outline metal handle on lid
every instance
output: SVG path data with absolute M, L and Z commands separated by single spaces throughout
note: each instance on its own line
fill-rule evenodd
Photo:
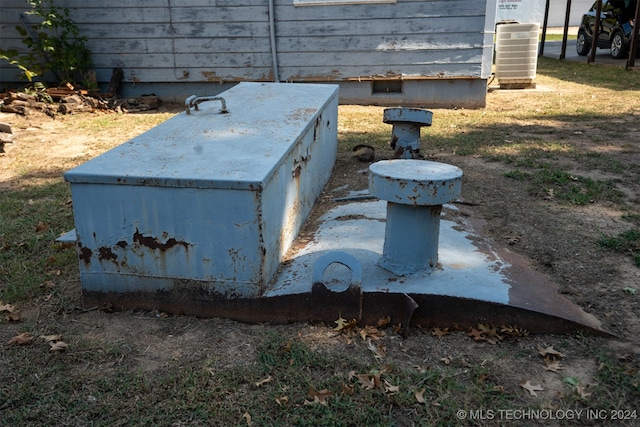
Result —
M 192 95 L 185 100 L 185 110 L 188 116 L 192 113 L 190 109 L 192 106 L 196 111 L 200 111 L 198 105 L 203 102 L 208 101 L 212 101 L 217 100 L 221 102 L 221 108 L 220 113 L 224 114 L 229 112 L 226 107 L 226 102 L 223 97 L 215 96 L 211 96 L 199 97 L 195 95 Z

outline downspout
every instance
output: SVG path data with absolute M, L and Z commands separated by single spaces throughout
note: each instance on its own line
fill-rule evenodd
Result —
M 268 5 L 269 24 L 270 34 L 270 39 L 272 58 L 273 68 L 274 82 L 280 82 L 278 67 L 276 42 L 275 25 L 274 0 L 269 0 Z

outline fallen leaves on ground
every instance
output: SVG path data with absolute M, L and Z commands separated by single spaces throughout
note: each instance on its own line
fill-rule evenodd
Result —
M 386 347 L 385 347 L 381 344 L 377 345 L 372 342 L 373 341 L 369 339 L 367 342 L 367 345 L 374 355 L 375 359 L 381 360 L 385 357 L 386 351 Z
M 436 336 L 441 339 L 443 338 L 441 337 L 448 335 L 449 333 L 449 328 L 444 328 L 442 329 L 437 327 L 433 327 L 435 328 L 432 328 L 431 333 L 432 336 Z
M 11 312 L 6 315 L 5 314 L 5 318 L 8 322 L 12 323 L 16 323 L 21 321 L 22 319 L 21 315 L 17 312 Z
M 347 320 L 341 317 L 340 317 L 334 322 L 337 326 L 333 329 L 336 331 L 341 331 L 353 328 L 357 323 L 358 322 L 354 319 L 350 320 L 352 321 L 347 321 Z
M 530 393 L 530 395 L 537 397 L 537 391 L 544 391 L 544 388 L 540 385 L 534 385 L 530 383 L 530 380 L 528 380 L 524 383 L 522 383 L 519 385 Z
M 0 301 L 0 312 L 7 312 L 11 313 L 14 311 L 14 307 L 10 304 L 5 304 Z
M 586 391 L 587 386 L 583 386 L 578 384 L 577 386 L 576 384 L 576 393 L 583 399 L 585 399 L 592 395 L 591 394 L 591 393 Z
M 22 319 L 20 315 L 11 304 L 5 304 L 0 301 L 0 313 L 4 313 L 4 312 L 8 313 L 5 316 L 6 320 L 13 323 L 18 322 Z
M 246 411 L 243 415 L 243 417 L 245 420 L 247 425 L 250 426 L 252 425 L 252 419 L 251 415 L 247 412 Z
M 355 387 L 352 385 L 348 385 L 343 383 L 342 386 L 342 393 L 350 396 L 354 395 L 355 391 Z
M 550 356 L 553 357 L 564 358 L 565 356 L 564 354 L 554 349 L 553 350 L 553 346 L 549 346 L 545 348 L 540 347 L 539 345 L 538 348 L 539 353 L 542 357 L 546 357 Z
M 578 379 L 575 377 L 568 376 L 570 377 L 563 377 L 562 381 L 574 387 L 574 389 L 580 398 L 585 399 L 590 396 L 593 393 L 585 391 L 587 390 L 588 385 L 584 386 L 580 384 Z
M 481 331 L 474 328 L 472 328 L 467 332 L 467 336 L 468 336 L 474 339 L 474 341 L 484 341 L 485 339 Z
M 379 378 L 374 375 L 364 374 L 358 374 L 356 376 L 360 385 L 361 389 L 368 390 L 372 390 L 376 388 L 376 379 L 379 384 Z
M 275 399 L 275 401 L 279 406 L 283 406 L 284 404 L 288 403 L 289 399 L 288 396 L 282 396 L 280 397 Z
M 263 385 L 272 381 L 272 376 L 269 376 L 259 381 L 255 382 L 255 386 L 258 387 L 262 386 Z
M 67 347 L 68 349 L 68 344 L 62 341 L 56 341 L 58 342 L 50 343 L 50 351 L 53 352 L 61 352 L 66 351 Z
M 27 332 L 23 332 L 11 338 L 8 342 L 9 345 L 27 345 L 31 344 L 34 338 L 32 335 Z
M 62 341 L 62 335 L 49 335 L 45 336 L 39 336 L 43 339 L 50 345 L 50 352 L 63 352 L 68 348 L 68 344 Z
M 400 387 L 392 384 L 386 379 L 384 379 L 383 384 L 385 393 L 393 395 L 399 393 L 400 389 Z
M 547 356 L 544 359 L 545 366 L 544 369 L 552 372 L 559 373 L 563 368 L 563 366 L 561 365 L 559 360 L 552 359 Z
M 516 338 L 521 337 L 525 337 L 529 335 L 529 333 L 526 329 L 518 328 L 517 326 L 511 325 L 502 325 L 500 329 L 500 333 Z
M 321 404 L 326 406 L 328 402 L 327 401 L 329 397 L 333 396 L 334 393 L 327 389 L 324 389 L 317 391 L 312 387 L 309 387 L 309 396 L 313 399 L 312 401 L 306 400 L 304 401 L 304 405 Z
M 376 326 L 379 328 L 385 328 L 389 325 L 391 321 L 391 317 L 389 315 L 378 320 Z
M 372 326 L 365 326 L 365 327 L 361 329 L 359 333 L 363 340 L 367 340 L 365 339 L 370 338 L 376 340 L 377 340 L 385 336 L 385 335 L 384 331 L 382 331 Z
M 426 388 L 422 388 L 422 389 L 414 391 L 414 395 L 415 397 L 417 402 L 423 404 L 425 403 L 424 394 L 426 390 Z
M 515 338 L 524 337 L 528 335 L 528 331 L 519 328 L 515 326 L 507 325 L 503 325 L 498 328 L 485 323 L 479 323 L 477 328 L 470 328 L 467 332 L 467 336 L 468 336 L 479 342 L 483 341 L 488 343 L 494 345 L 508 337 Z M 433 331 L 431 335 L 435 335 Z

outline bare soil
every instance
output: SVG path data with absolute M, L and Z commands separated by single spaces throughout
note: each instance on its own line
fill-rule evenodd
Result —
M 629 228 L 622 214 L 640 211 L 640 183 L 625 180 L 624 171 L 610 174 L 620 179 L 617 185 L 628 196 L 626 209 L 597 201 L 581 207 L 559 203 L 552 199 L 528 195 L 526 182 L 505 178 L 504 173 L 512 167 L 479 157 L 457 155 L 449 151 L 435 151 L 423 146 L 423 153 L 430 159 L 454 164 L 464 169 L 463 199 L 473 205 L 463 207 L 466 213 L 485 222 L 483 235 L 525 256 L 535 269 L 548 275 L 558 286 L 558 291 L 599 319 L 617 338 L 539 335 L 493 345 L 486 342 L 475 342 L 462 331 L 439 338 L 424 330 L 415 330 L 406 340 L 389 331 L 384 340 L 387 349 L 386 360 L 397 365 L 415 368 L 458 361 L 473 365 L 491 366 L 496 380 L 507 392 L 521 395 L 523 404 L 534 402 L 552 407 L 570 392 L 562 377 L 577 377 L 585 386 L 592 386 L 598 368 L 594 355 L 602 354 L 615 358 L 627 355 L 640 359 L 640 297 L 626 292 L 624 288 L 640 288 L 640 270 L 629 257 L 600 248 L 596 240 L 601 234 L 614 235 Z M 135 312 L 113 313 L 81 309 L 80 284 L 77 275 L 59 281 L 65 291 L 67 308 L 62 317 L 43 301 L 26 314 L 33 321 L 46 317 L 54 320 L 58 331 L 77 338 L 124 344 L 131 352 L 122 362 L 152 373 L 174 360 L 194 361 L 213 358 L 229 365 L 252 363 L 266 330 L 295 337 L 322 351 L 369 355 L 365 343 L 347 339 L 331 330 L 334 325 L 295 324 L 285 325 L 250 325 L 223 319 L 201 319 L 187 316 L 167 317 L 161 313 Z M 11 123 L 16 134 L 14 144 L 7 144 L 7 154 L 0 156 L 0 190 L 15 189 L 32 182 L 58 179 L 61 172 L 105 149 L 99 140 L 88 141 L 77 130 L 66 126 L 65 121 L 34 114 L 28 117 L 0 113 L 0 122 Z M 568 143 L 593 152 L 605 152 L 628 163 L 640 164 L 640 144 L 637 137 L 639 118 L 635 115 L 619 124 L 623 134 L 617 142 L 581 137 L 599 130 L 584 123 L 577 125 Z M 367 163 L 360 162 L 347 153 L 340 153 L 331 179 L 320 199 L 311 221 L 335 205 L 334 199 L 367 188 Z M 537 348 L 552 346 L 565 354 L 562 374 L 546 370 Z M 514 101 L 525 92 L 498 91 L 488 95 L 489 109 L 500 109 Z M 42 172 L 39 176 L 19 177 L 9 164 L 19 161 Z M 536 397 L 530 396 L 520 386 L 526 379 L 545 388 Z M 585 170 L 584 165 L 576 164 L 572 167 L 581 174 L 602 178 L 602 172 Z M 138 134 L 140 129 L 128 128 L 118 137 L 123 141 Z M 7 325 L 3 338 L 20 331 L 20 325 Z M 393 152 L 376 150 L 376 160 L 390 158 Z M 105 370 L 118 368 L 105 365 Z

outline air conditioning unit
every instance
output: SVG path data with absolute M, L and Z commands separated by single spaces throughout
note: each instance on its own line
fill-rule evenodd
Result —
M 495 75 L 501 88 L 528 88 L 535 87 L 535 82 L 537 63 L 539 24 L 503 24 L 497 26 L 496 41 Z

